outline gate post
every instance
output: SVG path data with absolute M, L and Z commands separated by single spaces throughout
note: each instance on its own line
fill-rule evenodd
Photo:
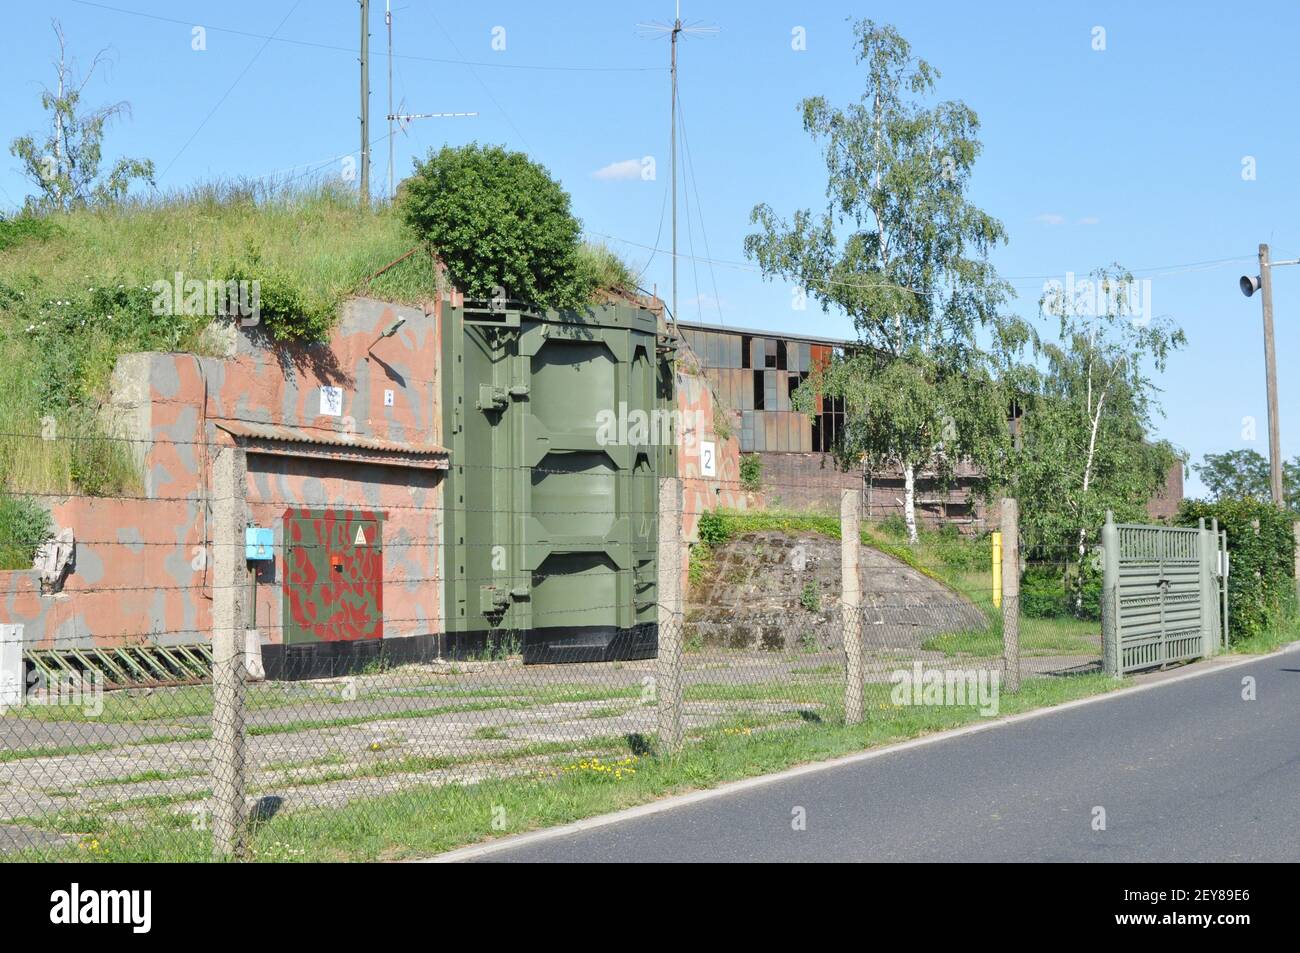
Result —
M 1218 614 L 1217 583 L 1215 569 L 1216 553 L 1215 538 L 1217 534 L 1208 529 L 1204 517 L 1199 519 L 1198 549 L 1200 573 L 1200 595 L 1202 622 L 1202 656 L 1207 658 L 1216 654 L 1217 642 L 1217 618 Z
M 1297 598 L 1300 602 L 1300 520 L 1292 523 L 1293 528 L 1294 550 L 1294 572 Z
M 1217 517 L 1214 517 L 1211 522 L 1210 555 L 1209 560 L 1211 591 L 1209 606 L 1213 609 L 1215 652 L 1226 651 L 1226 622 L 1222 614 L 1223 580 L 1222 574 L 1224 563 L 1221 546 L 1222 534 Z
M 1222 602 L 1220 619 L 1221 623 L 1220 637 L 1222 649 L 1226 652 L 1230 646 L 1230 618 L 1229 595 L 1230 563 L 1228 550 L 1226 530 L 1220 530 L 1218 541 L 1218 553 L 1220 577 L 1220 594 Z
M 1106 675 L 1113 677 L 1121 677 L 1121 669 L 1119 603 L 1119 538 L 1112 511 L 1107 510 L 1105 523 L 1102 530 L 1103 580 L 1101 603 L 1103 654 L 1103 669 Z

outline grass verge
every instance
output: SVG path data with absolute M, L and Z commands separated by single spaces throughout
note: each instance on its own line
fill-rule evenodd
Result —
M 1251 636 L 1232 641 L 1229 650 L 1234 653 L 1243 654 L 1266 654 L 1300 640 L 1300 615 L 1293 615 Z
M 250 857 L 262 861 L 386 860 L 424 856 L 498 836 L 556 825 L 641 804 L 669 795 L 707 788 L 980 721 L 976 708 L 893 706 L 884 690 L 871 692 L 866 723 L 847 727 L 840 713 L 828 709 L 823 720 L 781 723 L 758 729 L 747 724 L 721 725 L 693 734 L 681 754 L 661 757 L 644 748 L 644 739 L 626 739 L 624 749 L 602 757 L 559 758 L 550 768 L 528 775 L 487 780 L 467 785 L 421 785 L 336 806 L 287 810 L 255 825 L 250 834 Z M 41 852 L 41 859 L 79 859 L 101 861 L 206 861 L 210 855 L 210 834 L 195 828 L 190 813 L 145 805 L 145 824 L 129 823 L 88 814 L 63 819 L 59 828 L 71 838 L 62 846 Z M 1026 680 L 1019 693 L 1001 697 L 1001 714 L 1011 714 L 1113 690 L 1123 682 L 1090 675 L 1070 678 Z M 12 853 L 3 859 L 33 859 Z

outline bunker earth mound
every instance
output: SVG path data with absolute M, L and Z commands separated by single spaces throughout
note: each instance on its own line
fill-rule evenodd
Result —
M 837 607 L 840 597 L 841 541 L 813 533 L 790 534 L 774 531 L 744 533 L 714 548 L 713 564 L 704 581 L 689 588 L 686 609 L 686 640 L 729 648 L 783 650 L 831 648 L 841 644 Z M 860 579 L 863 595 L 864 640 L 870 645 L 919 650 L 923 640 L 940 633 L 985 631 L 988 623 L 984 614 L 964 596 L 934 579 L 873 548 L 862 545 L 860 555 Z

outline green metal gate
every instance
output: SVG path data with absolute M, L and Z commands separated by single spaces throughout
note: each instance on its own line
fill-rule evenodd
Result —
M 1216 654 L 1220 636 L 1220 572 L 1227 560 L 1218 554 L 1223 540 L 1217 529 L 1175 527 L 1135 524 L 1115 524 L 1109 512 L 1102 534 L 1103 562 L 1103 657 L 1106 673 L 1115 675 Z

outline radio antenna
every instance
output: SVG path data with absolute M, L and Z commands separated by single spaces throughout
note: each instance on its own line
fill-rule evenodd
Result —
M 637 23 L 637 31 L 642 36 L 653 40 L 667 35 L 670 39 L 670 63 L 671 85 L 670 116 L 670 151 L 672 246 L 672 302 L 671 315 L 675 326 L 677 321 L 678 297 L 677 210 L 677 110 L 678 94 L 677 49 L 679 37 L 716 35 L 719 31 L 716 26 L 702 24 L 698 22 L 686 24 L 681 19 L 680 0 L 676 1 L 675 20 L 670 24 L 659 22 Z

